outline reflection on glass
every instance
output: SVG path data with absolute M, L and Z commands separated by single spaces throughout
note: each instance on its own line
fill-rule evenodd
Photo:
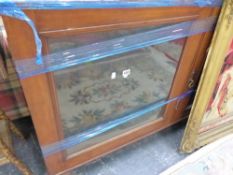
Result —
M 150 103 L 166 99 L 169 93 L 178 62 L 183 48 L 184 40 L 178 40 L 126 53 L 111 57 L 98 61 L 92 62 L 67 69 L 58 71 L 54 73 L 54 77 L 57 93 L 60 114 L 64 129 L 64 137 L 68 137 L 72 135 L 77 134 L 107 121 L 116 119 L 123 114 L 140 108 Z M 135 128 L 157 119 L 161 117 L 161 109 L 140 118 L 130 121 L 109 131 L 82 143 L 74 148 L 67 150 L 68 155 L 94 145 Z M 60 44 L 60 48 L 65 48 L 69 47 L 60 40 L 55 41 L 53 40 L 49 41 L 51 51 L 55 51 Z M 77 46 L 86 44 L 85 40 L 81 36 L 71 40 L 70 47 Z M 90 37 L 95 37 L 95 42 L 99 35 L 90 34 Z M 88 45 L 90 39 L 88 37 Z M 85 37 L 89 36 L 86 33 Z

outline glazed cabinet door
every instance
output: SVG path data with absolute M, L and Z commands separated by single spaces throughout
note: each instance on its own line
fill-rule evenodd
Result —
M 189 84 L 190 78 L 197 80 L 204 61 L 205 51 L 208 45 L 211 33 L 204 33 L 188 37 L 119 54 L 112 55 L 100 60 L 93 61 L 52 72 L 23 79 L 21 81 L 32 116 L 47 167 L 50 174 L 57 174 L 81 165 L 117 149 L 175 123 L 183 119 L 187 110 L 189 97 L 177 102 L 173 102 L 154 111 L 146 113 L 139 117 L 130 119 L 126 118 L 146 108 L 151 104 L 176 97 L 190 89 Z M 114 9 L 105 9 L 52 11 L 42 10 L 26 11 L 29 17 L 34 21 L 43 43 L 43 54 L 49 54 L 63 51 L 64 59 L 68 59 L 75 56 L 65 50 L 84 47 L 98 43 L 160 28 L 169 25 L 191 20 L 201 19 L 216 14 L 218 10 L 207 8 L 181 7 L 178 12 L 175 8 Z M 15 59 L 35 57 L 35 45 L 31 30 L 25 23 L 9 18 L 4 17 L 10 48 Z M 62 146 L 51 149 L 46 149 L 49 145 L 62 142 Z M 117 125 L 106 130 L 106 126 L 112 126 L 113 122 Z M 84 136 L 84 140 L 79 136 Z

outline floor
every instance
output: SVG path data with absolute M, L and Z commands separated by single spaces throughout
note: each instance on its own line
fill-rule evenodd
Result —
M 159 175 L 214 175 L 233 175 L 233 134 L 228 133 L 228 135 L 224 136 L 213 142 L 201 148 L 197 151 L 178 163 L 168 169 L 161 174 Z
M 167 168 L 186 157 L 187 156 L 178 152 L 178 148 L 184 131 L 185 123 L 183 122 L 176 125 L 144 139 L 138 142 L 128 146 L 105 157 L 75 170 L 70 173 L 73 175 L 132 175 L 130 174 L 139 175 L 156 175 L 167 169 Z M 26 141 L 19 140 L 19 139 L 13 136 L 14 143 L 14 147 L 16 151 L 16 155 L 22 159 L 31 169 L 35 175 L 46 175 L 46 169 L 43 163 L 42 157 L 35 133 L 34 135 L 33 127 L 30 120 L 26 119 L 21 119 L 20 121 L 16 121 L 16 125 L 25 133 L 27 138 Z M 0 167 L 0 175 L 21 175 L 18 171 L 13 165 L 8 164 Z

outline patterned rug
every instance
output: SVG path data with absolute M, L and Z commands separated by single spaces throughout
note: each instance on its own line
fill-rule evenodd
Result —
M 217 141 L 202 148 L 188 157 L 159 175 L 232 175 L 233 173 L 233 135 L 229 135 Z

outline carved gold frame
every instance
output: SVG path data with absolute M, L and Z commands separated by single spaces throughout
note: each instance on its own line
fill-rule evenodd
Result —
M 233 37 L 233 0 L 224 0 L 223 6 L 219 18 L 214 34 L 210 47 L 205 65 L 203 71 L 201 78 L 190 114 L 183 138 L 181 144 L 180 148 L 182 152 L 191 152 L 196 149 L 220 137 L 233 132 L 233 125 L 232 123 L 226 126 L 212 130 L 204 134 L 199 134 L 198 132 L 201 126 L 204 115 L 211 96 L 213 92 L 219 75 L 232 39 Z

